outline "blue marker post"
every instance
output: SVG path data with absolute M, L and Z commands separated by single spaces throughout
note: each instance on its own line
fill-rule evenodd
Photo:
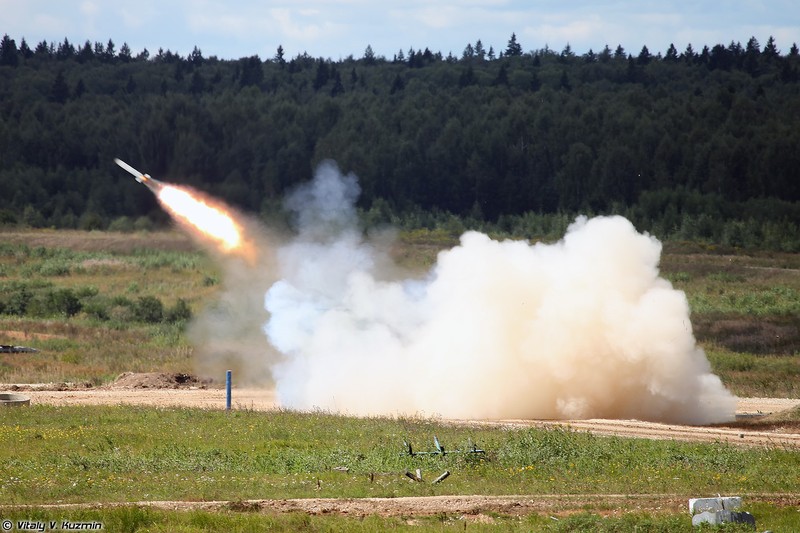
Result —
M 226 373 L 226 412 L 231 410 L 231 377 L 232 373 L 231 370 L 227 370 Z

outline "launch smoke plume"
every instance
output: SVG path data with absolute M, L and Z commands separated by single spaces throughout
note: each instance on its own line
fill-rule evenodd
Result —
M 389 263 L 387 255 L 362 237 L 353 206 L 359 192 L 355 176 L 343 176 L 332 162 L 321 164 L 312 183 L 296 191 L 286 202 L 298 223 L 298 237 L 277 250 L 276 281 L 265 294 L 269 318 L 264 327 L 270 342 L 283 356 L 271 367 L 280 404 L 301 409 L 324 408 L 355 414 L 417 413 L 476 418 L 632 418 L 667 422 L 708 423 L 732 419 L 736 401 L 714 374 L 693 336 L 686 296 L 659 276 L 660 242 L 639 232 L 624 217 L 577 218 L 561 241 L 551 244 L 493 240 L 479 232 L 465 232 L 458 246 L 440 253 L 436 264 L 425 279 L 391 279 L 381 267 Z
M 277 280 L 274 276 L 273 239 L 259 222 L 239 213 L 227 206 L 217 203 L 216 207 L 223 210 L 241 234 L 238 240 L 242 245 L 235 247 L 228 246 L 220 239 L 199 234 L 197 228 L 187 228 L 187 223 L 177 219 L 197 242 L 211 252 L 221 273 L 220 277 L 207 277 L 208 285 L 221 284 L 213 302 L 197 314 L 191 324 L 188 333 L 194 347 L 194 359 L 197 371 L 206 376 L 223 376 L 226 370 L 233 370 L 237 384 L 273 384 L 269 364 L 278 360 L 279 355 L 263 335 L 262 327 L 268 316 L 263 304 L 263 294 Z M 221 227 L 230 227 L 226 221 Z

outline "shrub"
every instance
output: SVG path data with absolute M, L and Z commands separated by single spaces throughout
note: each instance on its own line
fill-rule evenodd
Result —
M 158 298 L 151 296 L 143 296 L 138 299 L 133 309 L 136 320 L 149 323 L 157 323 L 162 321 L 164 317 L 164 311 L 163 304 Z
M 6 300 L 5 307 L 5 312 L 8 314 L 23 316 L 27 313 L 28 307 L 33 297 L 32 292 L 24 285 L 11 292 Z
M 133 224 L 133 229 L 138 232 L 148 232 L 152 230 L 154 226 L 152 221 L 146 216 L 142 216 L 137 218 Z
M 70 289 L 59 289 L 49 293 L 48 300 L 51 304 L 52 309 L 57 313 L 55 314 L 63 315 L 70 318 L 82 310 L 82 305 L 76 294 Z
M 81 311 L 82 305 L 79 299 L 71 289 L 52 289 L 45 292 L 40 292 L 32 298 L 26 308 L 26 314 L 33 316 L 44 317 L 48 317 L 63 316 L 69 318 Z
M 123 216 L 115 219 L 110 223 L 108 229 L 109 231 L 122 232 L 126 233 L 134 231 L 134 223 L 129 217 Z
M 165 313 L 164 320 L 171 323 L 174 323 L 191 320 L 192 314 L 190 307 L 184 299 L 178 299 L 175 305 L 167 310 Z
M 105 223 L 103 219 L 99 214 L 92 212 L 85 212 L 80 218 L 78 225 L 79 229 L 87 231 L 97 230 L 101 230 L 105 227 Z

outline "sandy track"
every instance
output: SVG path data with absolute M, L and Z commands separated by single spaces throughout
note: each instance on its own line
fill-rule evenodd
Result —
M 125 506 L 135 506 L 178 511 L 201 510 L 212 512 L 219 511 L 271 512 L 276 513 L 302 512 L 314 515 L 336 515 L 363 517 L 371 515 L 413 517 L 455 515 L 466 522 L 492 523 L 491 513 L 497 513 L 508 516 L 523 516 L 536 513 L 558 517 L 589 509 L 608 517 L 632 512 L 675 513 L 687 512 L 688 499 L 685 495 L 667 494 L 545 494 L 495 496 L 475 495 L 452 495 L 386 498 L 319 498 L 219 501 L 157 501 L 50 504 L 24 506 L 0 505 L 0 510 L 7 508 L 66 509 L 109 508 Z M 739 495 L 750 504 L 754 502 L 767 502 L 779 506 L 800 506 L 800 493 L 752 493 Z
M 565 427 L 578 431 L 586 431 L 599 435 L 611 435 L 642 438 L 710 442 L 726 442 L 739 445 L 800 447 L 800 434 L 795 431 L 775 430 L 766 431 L 760 428 L 714 426 L 687 426 L 675 424 L 664 424 L 631 420 L 612 420 L 594 419 L 565 421 L 519 420 L 454 420 L 455 423 L 504 426 L 509 427 Z M 138 405 L 162 407 L 184 407 L 214 409 L 225 409 L 225 393 L 224 389 L 208 388 L 142 389 L 131 388 L 102 387 L 91 389 L 69 390 L 24 390 L 18 391 L 30 397 L 32 405 L 38 403 L 56 405 Z M 267 410 L 277 408 L 274 391 L 254 388 L 235 388 L 232 393 L 232 405 L 234 409 Z M 741 415 L 768 414 L 785 410 L 800 404 L 800 399 L 741 398 L 736 412 Z M 8 390 L 7 386 L 0 386 L 1 390 Z
M 224 409 L 226 404 L 226 394 L 224 389 L 201 388 L 148 389 L 94 388 L 77 390 L 20 390 L 19 393 L 30 397 L 32 404 L 38 403 L 53 405 L 135 405 L 161 407 L 182 407 L 212 409 Z M 268 410 L 276 407 L 274 391 L 262 389 L 234 389 L 232 393 L 232 407 L 237 409 Z

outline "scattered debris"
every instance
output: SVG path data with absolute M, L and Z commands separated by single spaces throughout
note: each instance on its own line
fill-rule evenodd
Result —
M 450 472 L 446 470 L 440 476 L 435 479 L 432 483 L 436 484 L 446 479 L 450 474 Z
M 418 482 L 422 482 L 423 481 L 420 475 L 413 473 L 409 471 L 405 471 L 405 475 L 414 481 Z
M 707 511 L 697 514 L 692 517 L 692 526 L 698 526 L 704 524 L 719 525 L 727 523 L 741 523 L 751 525 L 754 531 L 756 528 L 755 519 L 751 513 L 747 512 L 742 512 L 722 510 L 713 512 Z
M 444 446 L 440 442 L 436 436 L 433 436 L 436 451 L 414 451 L 410 443 L 404 440 L 404 447 L 407 449 L 405 453 L 411 456 L 424 455 L 439 455 L 444 456 L 449 453 L 451 454 L 455 453 L 474 454 L 486 454 L 485 450 L 479 449 L 476 445 L 469 441 L 468 449 L 464 450 L 446 450 Z
M 0 353 L 37 353 L 40 351 L 38 349 L 23 346 L 5 345 L 0 345 Z
M 206 388 L 213 380 L 200 378 L 191 374 L 181 373 L 168 373 L 156 372 L 142 373 L 126 372 L 119 375 L 109 387 L 116 388 L 155 389 L 198 388 Z

